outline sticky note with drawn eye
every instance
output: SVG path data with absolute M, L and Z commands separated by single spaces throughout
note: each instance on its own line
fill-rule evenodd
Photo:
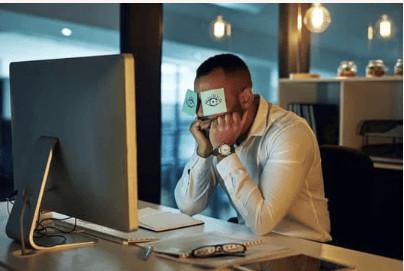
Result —
M 219 114 L 227 112 L 226 102 L 225 99 L 224 90 L 225 89 L 221 88 L 219 89 L 207 90 L 200 93 L 202 107 L 203 111 L 203 115 L 206 116 L 217 114 Z
M 193 116 L 196 114 L 197 108 L 197 93 L 194 91 L 188 89 L 186 93 L 182 109 L 183 112 Z

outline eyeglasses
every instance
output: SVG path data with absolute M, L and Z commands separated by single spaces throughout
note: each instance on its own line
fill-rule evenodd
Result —
M 224 243 L 226 244 L 209 245 L 196 248 L 191 251 L 191 256 L 197 258 L 203 258 L 215 256 L 244 256 L 244 254 L 247 249 L 245 245 L 238 243 Z

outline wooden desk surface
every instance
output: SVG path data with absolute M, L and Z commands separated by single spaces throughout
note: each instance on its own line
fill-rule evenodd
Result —
M 107 270 L 111 271 L 138 270 L 207 270 L 161 258 L 153 254 L 146 262 L 140 258 L 141 249 L 135 246 L 127 246 L 103 240 L 92 246 L 82 248 L 47 252 L 39 252 L 32 256 L 23 257 L 14 255 L 12 251 L 18 251 L 20 247 L 5 235 L 5 227 L 8 216 L 5 202 L 0 202 L 0 270 L 53 270 L 57 271 L 68 270 Z M 364 270 L 368 271 L 377 270 L 404 270 L 402 261 L 387 258 L 315 242 L 301 239 L 287 237 L 276 234 L 271 234 L 266 237 L 266 241 L 292 248 L 295 251 L 355 266 L 355 270 Z M 159 233 L 159 237 L 180 236 L 186 233 L 194 233 L 212 230 L 216 230 L 229 233 L 233 236 L 251 234 L 247 227 L 200 215 L 195 217 L 204 220 L 205 224 L 199 226 Z M 147 206 L 173 210 L 173 209 L 144 202 L 139 202 L 140 209 Z

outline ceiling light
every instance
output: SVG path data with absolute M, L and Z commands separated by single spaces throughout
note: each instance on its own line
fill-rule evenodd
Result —
M 66 27 L 61 30 L 61 34 L 67 37 L 71 36 L 72 34 L 72 30 L 69 28 Z
M 373 26 L 369 25 L 371 26 L 368 26 L 368 40 L 370 40 L 368 41 L 373 40 L 374 35 L 374 31 Z
M 379 33 L 382 38 L 390 38 L 392 35 L 392 23 L 390 19 L 387 15 L 384 14 L 378 22 L 379 29 Z
M 231 36 L 231 24 L 227 22 L 224 20 L 222 15 L 218 15 L 211 25 L 211 30 L 212 34 L 215 39 L 223 39 Z
M 319 3 L 314 3 L 311 8 L 308 9 L 304 17 L 304 23 L 305 25 L 311 32 L 318 33 L 325 31 L 328 27 L 331 22 L 331 19 L 329 11 L 323 6 Z
M 302 19 L 301 8 L 299 4 L 298 11 L 297 24 L 297 28 L 300 33 L 302 29 Z

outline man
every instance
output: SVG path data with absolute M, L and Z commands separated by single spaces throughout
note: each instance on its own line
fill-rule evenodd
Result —
M 190 215 L 200 212 L 206 207 L 217 183 L 223 188 L 237 212 L 239 223 L 246 223 L 257 235 L 264 235 L 272 231 L 286 235 L 320 241 L 331 241 L 329 216 L 324 192 L 319 147 L 313 132 L 304 120 L 293 113 L 267 102 L 261 97 L 253 94 L 251 77 L 247 66 L 239 57 L 229 54 L 222 54 L 207 59 L 197 70 L 194 84 L 195 90 L 198 94 L 215 89 L 223 88 L 228 112 L 204 117 L 202 106 L 198 105 L 197 118 L 191 125 L 190 130 L 197 143 L 196 151 L 185 167 L 183 174 L 175 189 L 175 199 L 180 210 Z

